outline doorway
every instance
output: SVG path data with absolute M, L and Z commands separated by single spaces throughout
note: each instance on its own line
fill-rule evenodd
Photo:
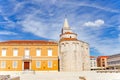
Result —
M 29 70 L 30 68 L 30 62 L 24 62 L 24 70 Z

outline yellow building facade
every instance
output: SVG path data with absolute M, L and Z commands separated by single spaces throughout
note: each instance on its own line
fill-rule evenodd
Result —
M 0 71 L 21 71 L 25 70 L 42 71 L 58 71 L 58 43 L 56 42 L 50 41 L 34 40 L 12 40 L 10 41 L 0 42 Z

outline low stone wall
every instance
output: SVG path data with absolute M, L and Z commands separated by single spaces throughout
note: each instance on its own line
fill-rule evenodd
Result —
M 34 74 L 30 72 L 29 71 L 24 73 L 21 71 L 0 71 L 0 75 L 11 75 L 9 76 L 13 79 L 7 79 L 10 80 L 120 80 L 120 73 L 98 73 L 95 71 L 89 71 L 75 72 L 44 72 L 36 71 L 35 74 Z M 15 78 L 15 77 L 19 76 L 19 78 Z M 0 79 L 1 80 L 6 80 L 4 79 Z
M 10 80 L 20 80 L 20 77 L 13 77 L 15 78 L 11 78 Z
M 95 72 L 100 73 L 120 73 L 120 70 L 98 70 Z
M 0 80 L 20 80 L 20 77 L 18 77 L 10 78 L 10 75 L 0 75 Z
M 81 77 L 80 75 L 79 79 L 82 80 L 86 80 L 86 78 L 85 77 Z
M 10 77 L 10 75 L 0 75 L 0 80 L 8 80 Z

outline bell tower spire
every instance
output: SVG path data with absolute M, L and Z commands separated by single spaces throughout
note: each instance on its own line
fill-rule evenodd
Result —
M 64 23 L 63 29 L 64 28 L 65 29 L 69 29 L 69 26 L 67 18 L 65 18 Z
M 66 16 L 65 15 L 64 25 L 63 23 L 62 33 L 64 33 L 68 32 L 72 33 L 72 30 L 71 30 Z
M 77 40 L 77 34 L 72 31 L 69 25 L 67 18 L 65 16 L 65 18 L 62 30 L 60 37 L 60 40 L 68 39 L 71 40 Z

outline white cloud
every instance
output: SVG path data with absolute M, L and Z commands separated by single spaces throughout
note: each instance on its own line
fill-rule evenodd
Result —
M 0 35 L 17 35 L 17 33 L 8 31 L 0 31 Z
M 52 24 L 46 21 L 44 22 L 42 22 L 42 20 L 38 18 L 35 14 L 30 14 L 32 15 L 26 15 L 26 18 L 22 21 L 18 23 L 22 25 L 22 29 L 23 31 L 33 33 L 35 35 L 46 38 L 51 39 L 58 39 L 59 33 L 59 31 L 58 24 L 54 23 L 56 24 Z
M 119 36 L 119 43 L 120 41 L 120 32 L 118 36 Z
M 119 43 L 118 39 L 97 39 L 99 40 L 94 40 L 94 41 L 93 43 L 91 39 L 90 41 L 91 45 L 91 47 L 93 47 L 99 51 L 100 54 L 101 52 L 101 55 L 108 55 L 120 53 L 120 48 L 119 50 L 120 41 Z
M 99 27 L 103 25 L 104 24 L 104 20 L 99 19 L 93 22 L 90 21 L 83 24 L 84 26 L 91 27 Z
M 79 30 L 81 29 L 77 28 L 79 31 L 77 31 L 79 39 L 89 43 L 91 48 L 95 48 L 101 55 L 108 55 L 120 53 L 120 47 L 119 49 L 120 41 L 119 42 L 118 38 L 107 38 L 107 35 L 105 39 L 98 36 L 101 34 L 102 34 L 103 31 L 99 30 L 96 31 L 96 30 L 87 29 L 87 28 Z M 98 55 L 97 53 L 96 55 Z
M 120 13 L 120 11 L 115 9 L 113 9 L 109 7 L 105 6 L 107 7 L 104 6 L 104 7 L 94 3 L 95 4 L 86 3 L 86 1 L 80 2 L 81 3 L 77 2 L 75 2 L 67 1 L 62 3 L 67 4 L 69 4 L 73 6 L 73 5 L 76 6 L 83 6 L 95 8 L 101 10 L 115 13 Z M 110 5 L 111 5 L 111 4 L 110 3 Z
M 21 23 L 23 27 L 23 30 L 26 32 L 30 32 L 38 36 L 45 37 L 45 33 L 47 28 L 46 27 L 44 24 L 38 21 L 34 20 L 25 20 Z
M 120 26 L 118 26 L 119 33 L 118 36 L 119 38 L 118 39 L 120 43 Z

